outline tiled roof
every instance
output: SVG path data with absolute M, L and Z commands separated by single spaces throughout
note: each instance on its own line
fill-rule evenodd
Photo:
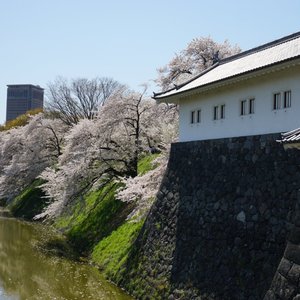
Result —
M 283 139 L 279 140 L 277 141 L 284 144 L 291 143 L 296 143 L 300 142 L 300 128 L 284 133 L 281 134 L 282 138 Z
M 191 80 L 177 87 L 161 93 L 154 94 L 155 99 L 165 98 L 171 96 L 204 86 L 223 80 L 224 80 L 250 72 L 282 62 L 300 57 L 300 32 L 294 34 L 261 46 L 252 49 L 222 60 L 221 61 Z

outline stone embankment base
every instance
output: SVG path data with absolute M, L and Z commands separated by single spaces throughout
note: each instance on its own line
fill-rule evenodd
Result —
M 129 259 L 122 284 L 128 290 L 139 299 L 264 299 L 297 299 L 300 257 L 300 218 L 294 209 L 298 210 L 300 181 L 300 152 L 296 150 L 285 151 L 282 146 L 276 142 L 280 134 L 266 135 L 193 142 L 173 144 L 167 171 L 154 205 L 148 217 Z M 286 245 L 288 235 L 290 240 Z

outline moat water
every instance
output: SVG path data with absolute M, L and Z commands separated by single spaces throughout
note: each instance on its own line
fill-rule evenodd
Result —
M 52 234 L 48 227 L 38 224 L 33 224 L 2 216 L 0 219 L 0 300 L 33 300 L 37 299 L 48 300 L 72 300 L 81 299 L 126 300 L 133 299 L 116 287 L 105 280 L 97 269 L 87 264 L 79 263 L 63 258 L 47 254 L 39 250 L 38 245 L 43 242 Z

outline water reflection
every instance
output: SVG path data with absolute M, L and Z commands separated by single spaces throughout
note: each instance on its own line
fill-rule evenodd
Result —
M 47 256 L 42 254 L 33 246 L 43 238 L 47 232 L 47 228 L 39 225 L 22 222 L 14 219 L 6 218 L 0 218 L 0 300 L 10 300 L 41 299 L 45 300 L 82 299 L 103 299 L 108 300 L 113 299 L 124 300 L 131 299 L 121 291 L 103 279 L 96 269 L 84 264 L 75 263 L 61 258 Z

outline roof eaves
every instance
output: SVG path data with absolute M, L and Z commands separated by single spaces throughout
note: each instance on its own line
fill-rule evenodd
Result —
M 160 92 L 153 92 L 153 97 L 151 98 L 156 99 L 157 97 L 172 91 L 179 88 L 177 88 L 178 86 L 179 85 L 175 85 L 173 88 Z
M 176 86 L 168 90 L 162 92 L 156 93 L 153 92 L 154 96 L 152 98 L 156 100 L 163 98 L 164 97 L 159 97 L 165 94 L 174 90 L 178 90 L 185 86 L 186 85 L 202 76 L 218 66 L 219 64 L 219 62 L 217 62 L 197 75 L 185 82 L 179 85 L 173 85 Z
M 297 56 L 290 58 L 277 62 L 250 70 L 245 72 L 241 73 L 218 80 L 204 84 L 203 85 L 194 87 L 187 90 L 181 91 L 179 91 L 175 94 L 168 95 L 166 96 L 162 96 L 158 98 L 153 98 L 156 100 L 161 100 L 166 99 L 170 97 L 181 95 L 187 92 L 195 91 L 195 90 L 210 86 L 211 85 L 212 85 L 223 82 L 245 75 L 259 71 L 265 69 L 287 62 L 298 59 L 300 58 L 300 55 L 297 55 Z

